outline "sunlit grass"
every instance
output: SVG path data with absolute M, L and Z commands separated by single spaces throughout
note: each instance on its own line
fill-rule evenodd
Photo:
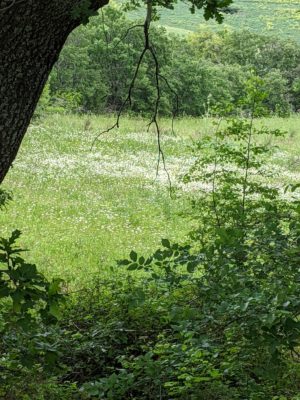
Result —
M 171 198 L 166 174 L 161 165 L 157 178 L 157 138 L 154 131 L 147 132 L 147 121 L 140 118 L 123 118 L 120 129 L 100 136 L 91 150 L 94 138 L 114 121 L 112 117 L 52 115 L 42 120 L 35 120 L 29 129 L 17 158 L 4 183 L 4 188 L 12 190 L 14 199 L 5 212 L 0 214 L 1 222 L 0 236 L 6 236 L 14 229 L 18 228 L 23 232 L 22 245 L 30 249 L 27 258 L 34 262 L 49 276 L 64 275 L 67 280 L 77 284 L 93 277 L 95 273 L 106 274 L 115 260 L 126 256 L 132 248 L 145 254 L 156 249 L 163 237 L 183 241 L 191 227 L 190 221 L 177 215 L 186 209 L 188 191 L 178 189 L 176 198 Z M 211 131 L 213 124 L 211 119 L 181 118 L 175 124 L 175 133 L 171 129 L 171 121 L 166 119 L 161 121 L 163 147 L 167 165 L 174 187 L 193 159 L 191 148 L 193 142 Z M 294 181 L 300 177 L 300 117 L 292 117 L 288 119 L 272 118 L 262 121 L 272 128 L 280 128 L 287 131 L 286 137 L 278 140 L 278 150 L 275 154 L 272 162 L 282 168 L 280 183 Z

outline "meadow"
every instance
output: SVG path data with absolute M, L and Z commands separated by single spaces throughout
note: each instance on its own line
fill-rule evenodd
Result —
M 147 119 L 123 117 L 119 129 L 99 136 L 93 145 L 94 141 L 100 133 L 114 122 L 113 116 L 50 115 L 33 121 L 26 136 L 16 160 L 5 181 L 3 187 L 13 193 L 13 200 L 0 215 L 1 236 L 7 237 L 13 229 L 20 229 L 23 233 L 20 242 L 21 246 L 30 249 L 25 258 L 37 264 L 38 268 L 49 277 L 61 276 L 73 286 L 85 285 L 97 275 L 103 277 L 110 274 L 110 266 L 115 264 L 116 260 L 126 257 L 132 248 L 144 254 L 150 253 L 158 247 L 161 239 L 165 237 L 184 242 L 193 222 L 183 216 L 188 207 L 188 197 L 197 187 L 183 184 L 180 179 L 193 160 L 192 146 L 195 141 L 211 131 L 213 120 L 209 118 L 183 118 L 176 120 L 173 133 L 171 129 L 171 120 L 161 119 L 163 149 L 174 192 L 171 197 L 166 173 L 161 164 L 156 177 L 157 157 L 157 138 L 154 131 L 147 132 Z M 285 138 L 276 139 L 278 147 L 269 162 L 271 167 L 278 171 L 277 184 L 283 185 L 299 182 L 300 174 L 300 117 L 296 115 L 286 119 L 276 117 L 256 121 L 256 124 L 265 124 L 271 128 L 280 128 L 287 132 Z
M 271 0 L 256 1 L 246 0 L 235 0 L 231 8 L 235 12 L 226 14 L 225 19 L 225 24 L 228 29 L 238 30 L 247 29 L 257 33 L 275 35 L 295 40 L 300 43 L 299 26 L 299 3 L 295 0 Z M 197 11 L 193 14 L 189 11 L 189 6 L 182 1 L 175 5 L 173 10 L 164 9 L 164 8 L 159 9 L 159 13 L 160 17 L 159 24 L 163 26 L 170 32 L 183 35 L 198 30 L 199 28 L 207 30 L 208 29 L 217 30 L 225 27 L 214 21 L 205 21 L 201 12 Z M 139 9 L 129 14 L 133 18 L 142 18 L 145 10 Z

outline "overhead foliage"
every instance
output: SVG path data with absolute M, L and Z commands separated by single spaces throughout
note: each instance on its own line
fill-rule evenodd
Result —
M 196 10 L 203 9 L 203 15 L 206 20 L 214 18 L 220 23 L 224 20 L 223 12 L 224 8 L 226 10 L 229 5 L 232 4 L 233 0 L 187 0 L 187 4 L 189 5 L 190 11 L 194 14 Z M 142 6 L 150 3 L 154 9 L 155 14 L 157 18 L 157 7 L 163 7 L 169 9 L 173 9 L 175 4 L 177 3 L 177 0 L 150 0 L 146 1 L 136 0 L 127 0 L 124 5 L 124 10 L 131 10 Z

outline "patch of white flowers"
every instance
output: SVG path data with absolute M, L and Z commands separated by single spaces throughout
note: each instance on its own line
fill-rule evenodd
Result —
M 154 182 L 160 185 L 168 185 L 168 176 L 161 160 L 157 174 L 158 154 L 156 144 L 157 137 L 151 132 L 115 132 L 100 136 L 94 147 L 90 150 L 90 145 L 95 136 L 95 132 L 86 132 L 73 126 L 68 130 L 58 124 L 53 125 L 54 132 L 52 141 L 46 140 L 47 147 L 43 147 L 41 142 L 48 138 L 50 130 L 41 125 L 32 126 L 29 130 L 29 134 L 30 152 L 23 151 L 13 167 L 20 172 L 34 174 L 38 180 L 53 179 L 57 180 L 67 179 L 102 177 L 118 179 L 137 179 L 149 188 L 156 190 Z M 211 185 L 200 180 L 183 184 L 181 178 L 188 170 L 195 160 L 189 152 L 190 141 L 181 135 L 163 135 L 161 143 L 164 149 L 166 163 L 165 167 L 172 181 L 172 185 L 176 187 L 183 192 L 210 191 Z M 283 161 L 289 157 L 286 151 L 278 150 L 273 155 L 274 163 L 267 168 L 263 177 L 259 177 L 272 187 L 282 186 L 282 182 L 291 183 L 300 182 L 300 172 L 290 170 L 282 165 L 278 165 L 277 161 Z M 282 189 L 281 192 L 283 197 L 291 196 Z M 236 167 L 227 165 L 226 169 L 233 171 Z M 208 166 L 206 170 L 211 172 L 215 166 Z M 171 149 L 175 149 L 178 155 L 172 155 Z M 255 175 L 256 171 L 251 169 L 251 174 Z

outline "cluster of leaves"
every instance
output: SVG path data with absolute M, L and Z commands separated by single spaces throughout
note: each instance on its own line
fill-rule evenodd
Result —
M 234 1 L 232 0 L 188 0 L 190 7 L 191 13 L 195 13 L 196 9 L 198 10 L 203 9 L 204 18 L 207 20 L 213 18 L 220 23 L 224 20 L 223 11 L 225 12 L 228 10 L 228 6 Z M 122 7 L 125 11 L 134 10 L 142 6 L 150 4 L 154 14 L 154 18 L 158 18 L 157 11 L 157 7 L 163 7 L 169 9 L 173 9 L 175 4 L 177 3 L 177 0 L 128 0 L 123 3 Z M 91 16 L 97 15 L 97 11 L 94 9 L 92 0 L 83 0 L 73 8 L 72 13 L 72 17 L 77 20 L 80 20 L 82 24 L 86 24 Z
M 255 34 L 246 31 L 236 33 L 225 30 L 216 33 L 200 31 L 187 37 L 172 37 L 162 28 L 151 26 L 150 33 L 160 67 L 160 74 L 167 78 L 169 86 L 162 80 L 161 87 L 160 114 L 171 115 L 177 108 L 176 92 L 179 99 L 179 114 L 198 116 L 209 112 L 209 107 L 218 104 L 224 105 L 229 102 L 237 106 L 239 100 L 244 94 L 244 82 L 249 76 L 249 70 L 255 70 L 258 75 L 264 78 L 266 88 L 271 95 L 265 100 L 270 112 L 285 115 L 300 108 L 299 81 L 300 47 L 292 41 Z M 119 110 L 128 93 L 128 90 L 144 45 L 144 34 L 142 22 L 129 21 L 119 9 L 112 7 L 105 7 L 100 16 L 91 20 L 88 26 L 80 28 L 70 36 L 51 75 L 48 88 L 41 100 L 48 103 L 50 111 L 72 112 L 77 111 L 98 113 Z M 156 86 L 155 67 L 149 54 L 143 61 L 133 90 L 131 107 L 126 106 L 126 111 L 137 113 L 152 113 L 156 97 Z
M 255 137 L 268 134 L 277 136 L 283 134 L 277 130 L 270 132 L 264 128 L 256 129 L 253 125 L 253 118 L 262 115 L 264 108 L 265 93 L 261 92 L 262 80 L 254 77 L 248 84 L 246 97 L 242 105 L 250 112 L 250 120 L 229 120 L 221 132 L 219 125 L 215 135 L 208 138 L 196 148 L 201 155 L 184 180 L 208 181 L 212 187 L 192 203 L 199 222 L 199 227 L 193 234 L 193 246 L 182 246 L 162 240 L 163 247 L 147 258 L 131 252 L 130 259 L 120 261 L 119 265 L 126 265 L 129 270 L 142 270 L 149 276 L 144 281 L 143 296 L 139 296 L 139 308 L 155 303 L 160 305 L 156 312 L 163 317 L 166 326 L 161 325 L 159 334 L 151 344 L 146 345 L 143 353 L 137 356 L 122 356 L 119 372 L 84 385 L 84 389 L 90 394 L 100 398 L 135 398 L 238 399 L 296 399 L 299 391 L 299 380 L 290 381 L 299 373 L 297 363 L 299 356 L 297 349 L 300 343 L 300 322 L 299 219 L 300 205 L 298 200 L 291 201 L 283 200 L 276 188 L 268 187 L 258 179 L 263 171 L 269 148 L 255 141 Z
M 194 14 L 196 10 L 203 10 L 203 15 L 206 20 L 213 19 L 220 23 L 222 22 L 224 18 L 223 13 L 227 12 L 229 6 L 232 4 L 233 0 L 215 0 L 211 1 L 207 0 L 188 0 L 187 3 L 190 7 L 190 11 Z M 158 18 L 157 13 L 157 7 L 163 7 L 169 9 L 174 9 L 174 4 L 175 6 L 178 0 L 152 0 L 148 1 L 134 0 L 128 0 L 124 3 L 123 7 L 126 11 L 133 10 L 145 4 L 151 3 L 155 17 Z
M 191 216 L 197 223 L 188 244 L 171 243 L 168 239 L 163 239 L 161 247 L 150 256 L 139 255 L 134 251 L 112 269 L 110 278 L 102 279 L 67 302 L 63 320 L 51 328 L 44 323 L 42 313 L 38 312 L 41 323 L 39 329 L 30 331 L 30 340 L 10 332 L 4 338 L 2 347 L 10 357 L 10 369 L 6 358 L 0 380 L 4 398 L 13 398 L 25 392 L 33 399 L 59 397 L 63 399 L 127 399 L 280 400 L 298 400 L 300 388 L 299 373 L 300 317 L 300 202 L 296 198 L 285 199 L 273 184 L 266 162 L 271 150 L 262 139 L 269 135 L 277 137 L 282 132 L 255 126 L 254 118 L 264 114 L 266 95 L 261 89 L 264 85 L 260 78 L 254 77 L 247 84 L 247 95 L 239 105 L 248 117 L 217 122 L 215 132 L 195 145 L 196 160 L 184 180 L 205 184 L 206 188 L 191 199 Z M 29 369 L 17 369 L 14 363 L 21 364 L 19 353 L 26 353 L 40 337 L 46 338 L 47 348 L 44 339 Z M 9 254 L 17 267 L 23 263 L 11 250 L 15 238 L 2 243 L 6 262 Z M 56 356 L 50 371 L 41 366 L 42 357 L 54 348 Z M 25 297 L 15 312 L 28 312 Z M 42 383 L 33 388 L 28 371 Z M 51 312 L 46 299 L 42 297 L 43 311 Z M 294 194 L 300 185 L 293 185 L 289 189 Z M 269 173 L 270 179 L 268 186 L 263 180 Z M 9 300 L 13 306 L 14 287 Z M 19 380 L 12 377 L 12 370 Z M 25 376 L 28 380 L 26 387 L 24 383 Z
M 7 203 L 12 200 L 12 195 L 8 192 L 0 188 L 0 210 L 4 208 Z
M 128 259 L 119 261 L 119 268 L 126 268 L 129 275 L 124 277 L 121 269 L 118 277 L 100 283 L 92 294 L 87 292 L 85 301 L 80 297 L 80 304 L 74 304 L 63 327 L 66 333 L 61 345 L 62 363 L 67 366 L 68 372 L 63 379 L 78 382 L 82 396 L 105 399 L 242 399 L 262 400 L 269 399 L 296 399 L 299 392 L 299 360 L 300 322 L 299 222 L 300 205 L 298 200 L 286 200 L 281 197 L 279 190 L 263 182 L 261 176 L 267 177 L 266 161 L 271 150 L 262 139 L 269 135 L 277 136 L 282 134 L 279 130 L 269 131 L 254 126 L 254 118 L 264 114 L 266 94 L 260 90 L 264 83 L 256 77 L 247 82 L 247 94 L 240 106 L 250 118 L 226 120 L 223 127 L 217 122 L 216 132 L 196 145 L 195 152 L 199 155 L 184 181 L 199 181 L 211 187 L 192 199 L 192 217 L 199 222 L 188 245 L 182 245 L 163 239 L 161 248 L 148 257 L 131 252 Z M 298 190 L 295 184 L 291 191 Z
M 40 385 L 24 384 L 25 371 L 18 374 L 19 382 L 10 387 L 9 393 L 26 393 L 33 399 L 42 398 L 83 399 L 89 398 L 100 399 L 217 399 L 228 400 L 246 398 L 257 400 L 282 398 L 296 400 L 299 389 L 299 368 L 290 355 L 291 350 L 297 359 L 296 346 L 299 339 L 299 328 L 295 312 L 299 307 L 299 294 L 295 289 L 297 284 L 290 281 L 290 272 L 281 286 L 286 289 L 285 282 L 289 281 L 289 291 L 280 290 L 270 271 L 265 277 L 259 277 L 259 271 L 250 269 L 247 274 L 238 267 L 229 269 L 227 263 L 219 263 L 220 272 L 218 281 L 210 269 L 203 269 L 203 260 L 197 259 L 199 270 L 192 273 L 187 271 L 187 264 L 196 257 L 191 248 L 163 241 L 162 247 L 151 256 L 152 262 L 145 266 L 146 261 L 132 252 L 127 267 L 137 263 L 144 266 L 141 277 L 124 274 L 121 269 L 112 271 L 112 278 L 105 280 L 101 279 L 90 289 L 82 292 L 71 302 L 56 330 L 47 328 L 48 341 L 56 343 L 60 369 L 51 372 L 40 369 L 31 369 L 34 379 L 39 379 Z M 32 382 L 32 377 L 27 376 L 28 382 Z
M 194 239 L 207 243 L 208 237 L 214 240 L 217 234 L 226 234 L 226 228 L 232 236 L 235 230 L 240 239 L 245 236 L 245 230 L 249 228 L 248 234 L 257 227 L 261 228 L 273 211 L 279 219 L 281 206 L 284 210 L 287 206 L 286 202 L 280 199 L 280 190 L 275 186 L 271 185 L 274 174 L 266 162 L 274 149 L 269 146 L 265 138 L 284 136 L 285 133 L 277 129 L 271 130 L 261 126 L 255 127 L 254 118 L 261 117 L 268 113 L 264 101 L 268 96 L 266 92 L 260 91 L 264 86 L 264 81 L 256 76 L 246 83 L 248 95 L 239 102 L 239 107 L 250 118 L 230 118 L 225 121 L 221 118 L 214 120 L 215 132 L 205 137 L 195 145 L 194 151 L 196 160 L 190 170 L 183 178 L 184 183 L 195 182 L 202 182 L 203 188 L 192 201 L 192 208 L 197 213 L 200 226 L 192 235 Z M 209 222 L 213 216 L 215 224 Z M 288 205 L 292 211 L 292 205 Z
M 22 233 L 16 229 L 11 235 L 9 239 L 0 238 L 0 262 L 2 266 L 0 273 L 0 298 L 5 303 L 11 303 L 11 307 L 7 307 L 7 323 L 12 321 L 23 328 L 27 328 L 33 321 L 36 317 L 37 312 L 43 319 L 48 319 L 50 315 L 57 319 L 60 317 L 59 306 L 62 296 L 60 292 L 61 279 L 54 279 L 50 284 L 42 274 L 38 273 L 36 266 L 25 261 L 20 255 L 25 250 L 18 247 L 16 243 Z M 2 314 L 2 318 L 6 319 L 6 314 Z
M 61 316 L 60 309 L 65 297 L 61 292 L 62 279 L 53 279 L 51 283 L 39 272 L 34 264 L 27 263 L 20 255 L 24 250 L 18 247 L 16 243 L 22 233 L 16 229 L 8 239 L 0 237 L 0 355 L 0 388 L 5 387 L 12 384 L 11 377 L 18 378 L 22 370 L 34 370 L 42 362 L 45 368 L 54 364 L 58 354 L 55 342 L 48 338 L 48 326 L 56 322 Z M 0 398 L 2 394 L 0 389 Z
M 151 272 L 151 278 L 158 279 L 162 276 L 171 284 L 178 284 L 178 278 L 177 269 L 180 269 L 180 266 L 186 265 L 188 273 L 192 273 L 197 265 L 198 256 L 191 256 L 189 251 L 191 247 L 190 245 L 186 245 L 182 246 L 176 243 L 172 245 L 168 239 L 163 239 L 162 244 L 164 248 L 163 250 L 159 249 L 151 256 L 146 259 L 142 256 L 138 257 L 136 252 L 131 251 L 129 260 L 120 260 L 118 264 L 119 266 L 125 265 L 129 271 L 138 270 L 143 270 L 147 272 Z M 153 269 L 153 265 L 159 268 L 160 273 L 158 275 Z M 180 276 L 180 281 L 182 280 L 183 276 Z

